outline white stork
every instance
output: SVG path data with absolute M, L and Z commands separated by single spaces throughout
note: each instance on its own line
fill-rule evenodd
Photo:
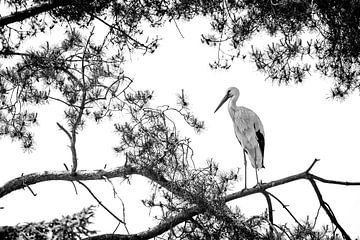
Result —
M 259 117 L 252 110 L 242 106 L 237 106 L 236 103 L 239 97 L 239 90 L 235 87 L 231 87 L 227 90 L 226 94 L 216 109 L 214 113 L 229 99 L 228 108 L 229 113 L 234 125 L 235 134 L 239 142 L 243 149 L 245 170 L 245 190 L 247 187 L 247 167 L 246 154 L 247 154 L 253 167 L 255 168 L 257 182 L 259 185 L 257 169 L 264 168 L 264 156 L 265 138 L 264 129 L 261 121 Z

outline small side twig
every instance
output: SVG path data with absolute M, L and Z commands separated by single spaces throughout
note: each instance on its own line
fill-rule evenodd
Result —
M 314 221 L 313 228 L 315 228 L 320 211 L 321 207 L 321 206 L 320 204 L 316 214 Z
M 67 135 L 71 142 L 71 138 L 72 139 L 70 134 L 60 123 L 56 122 L 57 126 L 63 131 L 64 131 L 66 135 Z
M 31 188 L 28 184 L 27 185 L 23 179 L 22 183 L 23 187 L 25 187 L 31 192 L 34 197 L 38 195 L 31 189 Z M 21 176 L 22 178 L 24 175 L 24 173 L 22 173 Z
M 32 194 L 33 196 L 37 196 L 37 194 L 29 187 L 31 186 L 25 185 Z
M 280 199 L 271 193 L 269 192 L 267 192 L 270 196 L 279 202 L 285 210 L 286 210 L 296 223 L 302 227 L 302 225 L 292 213 L 288 208 L 288 206 L 283 203 Z
M 184 38 L 184 36 L 181 31 L 175 19 L 171 19 L 173 20 L 176 27 L 181 37 Z
M 315 164 L 319 161 L 320 161 L 320 159 L 316 159 L 316 157 L 313 162 L 310 166 L 310 167 L 304 172 L 309 173 Z

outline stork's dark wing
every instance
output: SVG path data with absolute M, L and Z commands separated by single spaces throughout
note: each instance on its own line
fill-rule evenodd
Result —
M 259 144 L 262 155 L 263 159 L 264 158 L 264 154 L 265 142 L 264 134 L 259 130 L 257 130 L 256 133 L 257 140 Z

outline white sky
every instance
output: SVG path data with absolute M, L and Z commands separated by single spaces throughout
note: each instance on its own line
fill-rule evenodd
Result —
M 191 137 L 195 151 L 194 159 L 197 165 L 202 165 L 207 158 L 214 158 L 223 171 L 243 167 L 242 150 L 234 134 L 232 123 L 225 105 L 215 115 L 213 112 L 229 86 L 236 86 L 241 90 L 238 105 L 243 105 L 255 110 L 264 123 L 266 143 L 265 152 L 265 169 L 260 171 L 260 177 L 264 183 L 304 171 L 316 157 L 321 159 L 312 171 L 322 177 L 336 180 L 359 181 L 358 141 L 360 116 L 359 112 L 360 98 L 355 94 L 342 103 L 328 98 L 332 81 L 313 73 L 304 84 L 295 86 L 280 86 L 264 80 L 265 76 L 257 72 L 253 64 L 237 60 L 228 71 L 215 71 L 210 69 L 208 63 L 216 58 L 216 50 L 200 43 L 200 35 L 208 30 L 208 21 L 198 19 L 187 23 L 178 24 L 185 38 L 181 37 L 174 24 L 170 24 L 158 31 L 162 39 L 159 49 L 152 55 L 134 56 L 127 64 L 125 72 L 135 79 L 132 89 L 150 89 L 155 91 L 155 104 L 175 104 L 176 100 L 175 94 L 184 89 L 190 101 L 191 109 L 200 119 L 205 120 L 206 130 L 201 134 L 194 134 L 190 128 L 183 128 L 180 133 Z M 63 163 L 71 165 L 70 151 L 68 147 L 68 140 L 56 125 L 56 121 L 63 121 L 62 108 L 57 104 L 42 107 L 40 115 L 40 125 L 35 129 L 36 149 L 32 154 L 23 153 L 18 142 L 13 143 L 7 138 L 1 139 L 2 167 L 0 171 L 0 185 L 19 175 L 38 171 L 53 170 L 64 170 Z M 75 195 L 72 184 L 67 182 L 49 182 L 35 185 L 31 187 L 38 195 L 34 198 L 28 190 L 19 190 L 8 195 L 0 200 L 0 225 L 12 225 L 21 222 L 48 220 L 78 211 L 84 207 L 97 203 L 78 185 L 79 195 Z M 106 122 L 99 125 L 88 122 L 85 130 L 78 137 L 79 169 L 100 169 L 106 164 L 110 167 L 119 165 L 120 161 L 111 148 L 116 145 L 117 137 L 113 133 L 112 122 Z M 353 237 L 359 236 L 360 232 L 356 218 L 360 213 L 360 187 L 342 187 L 318 183 L 324 198 L 331 206 L 337 218 L 347 232 Z M 126 204 L 127 220 L 132 234 L 154 225 L 154 221 L 140 201 L 148 196 L 149 184 L 140 177 L 134 177 L 130 185 L 124 183 L 117 191 Z M 269 190 L 288 205 L 298 219 L 314 218 L 319 205 L 309 182 L 301 181 Z M 94 192 L 113 210 L 121 217 L 122 209 L 119 200 L 113 198 L 111 186 L 103 181 L 89 183 Z M 233 201 L 231 205 L 239 205 L 245 215 L 249 216 L 263 212 L 267 206 L 263 195 L 255 195 L 245 199 Z M 100 208 L 97 209 L 94 228 L 103 232 L 112 232 L 117 223 Z M 281 206 L 274 201 L 274 222 L 283 223 L 288 222 L 293 223 Z M 248 185 L 253 186 L 256 180 L 254 172 L 249 163 Z M 324 211 L 319 221 L 328 221 Z M 241 181 L 234 191 L 244 188 Z M 117 179 L 113 182 L 119 184 L 121 180 Z

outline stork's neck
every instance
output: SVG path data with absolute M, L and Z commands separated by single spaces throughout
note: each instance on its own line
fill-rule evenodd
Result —
M 228 104 L 228 110 L 230 114 L 231 117 L 233 118 L 235 112 L 237 107 L 236 103 L 238 99 L 239 96 L 235 96 L 237 95 L 233 96 L 232 96 L 229 101 Z

